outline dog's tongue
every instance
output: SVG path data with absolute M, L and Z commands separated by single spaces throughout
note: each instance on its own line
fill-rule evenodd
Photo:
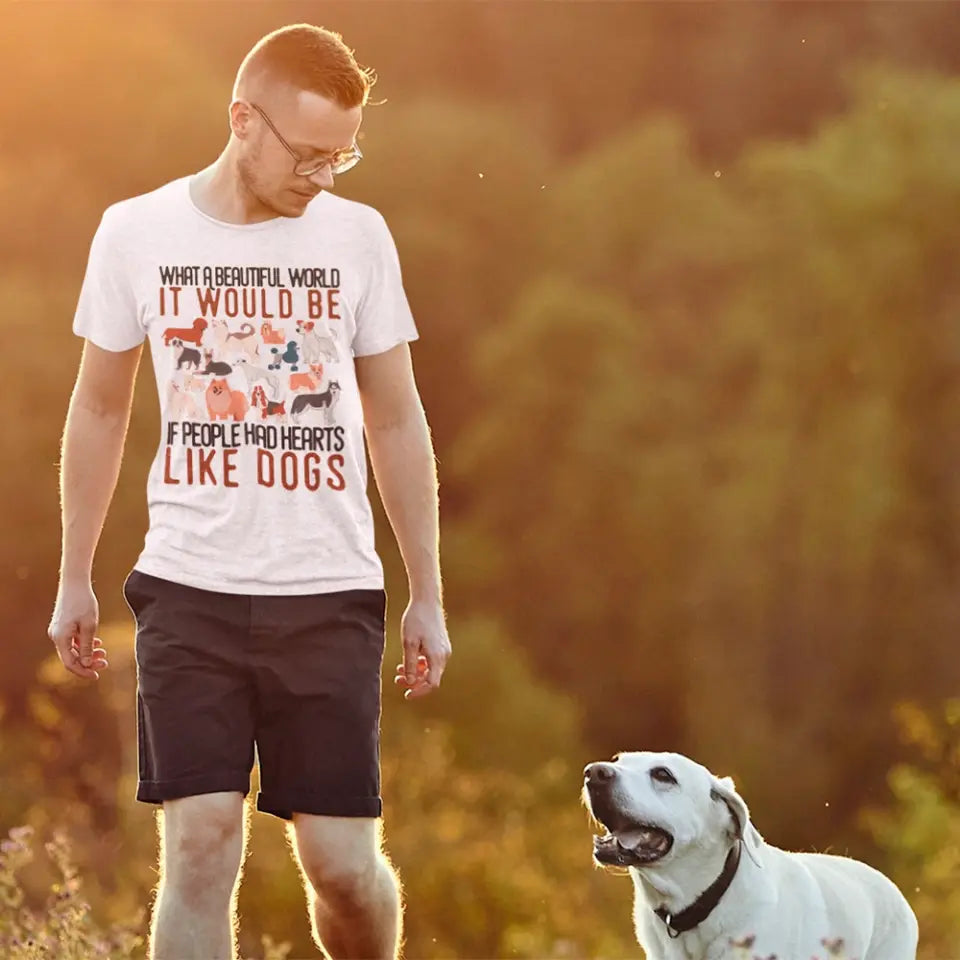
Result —
M 646 846 L 653 840 L 655 835 L 651 830 L 644 828 L 638 828 L 630 830 L 617 832 L 617 839 L 622 847 L 633 850 Z

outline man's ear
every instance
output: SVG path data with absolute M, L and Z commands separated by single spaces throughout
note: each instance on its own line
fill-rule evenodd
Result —
M 748 854 L 758 867 L 763 867 L 757 855 L 762 842 L 762 837 L 751 822 L 749 810 L 746 803 L 737 791 L 733 779 L 729 776 L 721 778 L 714 777 L 711 792 L 711 798 L 726 805 L 733 819 L 733 834 L 737 840 L 742 840 Z

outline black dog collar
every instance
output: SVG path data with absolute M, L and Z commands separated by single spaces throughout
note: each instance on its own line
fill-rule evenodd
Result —
M 691 905 L 675 915 L 670 915 L 663 906 L 654 911 L 666 924 L 669 936 L 674 939 L 695 927 L 705 920 L 717 905 L 732 881 L 739 864 L 742 841 L 731 848 L 727 856 L 722 872 L 717 878 Z

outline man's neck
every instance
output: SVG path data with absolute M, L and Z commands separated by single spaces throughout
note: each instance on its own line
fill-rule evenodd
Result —
M 248 191 L 232 166 L 226 154 L 222 154 L 215 162 L 190 178 L 189 187 L 192 201 L 203 213 L 217 220 L 234 224 L 250 224 L 262 222 L 277 218 L 277 213 L 264 205 Z

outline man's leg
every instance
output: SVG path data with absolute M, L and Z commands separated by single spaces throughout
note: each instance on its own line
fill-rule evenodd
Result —
M 400 879 L 382 849 L 382 821 L 378 818 L 321 816 L 295 813 L 291 829 L 295 858 L 305 879 L 314 937 L 320 947 L 334 960 L 394 960 L 400 956 L 402 928 L 402 904 Z
M 241 793 L 220 792 L 192 796 L 164 802 L 159 821 L 161 852 L 161 877 L 154 911 L 148 956 L 152 960 L 234 960 L 237 956 L 235 915 L 239 873 L 246 845 L 249 817 L 244 817 L 244 799 Z

